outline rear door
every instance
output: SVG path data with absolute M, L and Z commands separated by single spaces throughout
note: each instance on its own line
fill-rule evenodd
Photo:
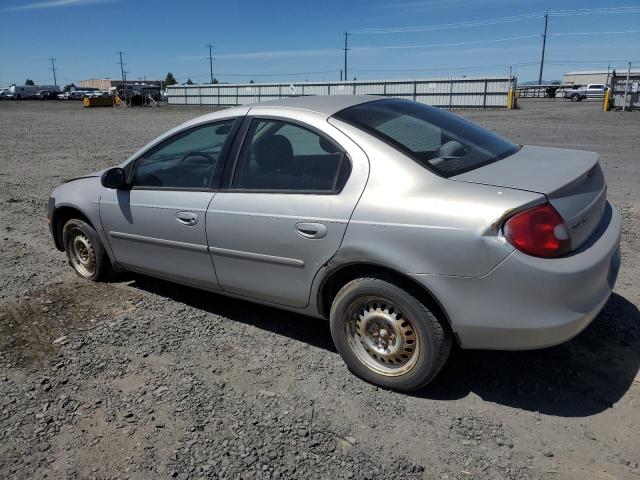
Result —
M 128 269 L 163 277 L 203 287 L 219 287 L 208 251 L 205 224 L 205 213 L 220 180 L 225 158 L 234 134 L 234 128 L 241 120 L 229 119 L 201 125 L 179 132 L 140 156 L 133 164 L 130 174 L 131 189 L 105 190 L 100 201 L 100 215 L 103 226 L 117 261 Z
M 600 84 L 590 84 L 588 87 L 587 93 L 587 97 L 590 98 L 602 98 L 604 95 L 604 85 Z
M 310 112 L 292 111 L 292 118 L 277 117 L 277 110 L 270 114 L 269 107 L 253 108 L 243 125 L 243 130 L 238 136 L 244 139 L 236 145 L 236 161 L 228 175 L 226 189 L 217 193 L 207 212 L 207 233 L 211 252 L 221 288 L 229 292 L 294 307 L 302 307 L 308 304 L 311 285 L 316 272 L 338 251 L 350 217 L 366 183 L 368 163 L 363 151 L 343 134 L 325 121 L 325 117 Z

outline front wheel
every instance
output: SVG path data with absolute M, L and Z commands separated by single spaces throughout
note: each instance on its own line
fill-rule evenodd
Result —
M 451 335 L 447 329 L 425 305 L 408 292 L 380 278 L 360 278 L 347 283 L 338 293 L 332 304 L 330 319 L 331 333 L 335 345 L 350 370 L 364 380 L 384 388 L 402 391 L 411 391 L 423 387 L 432 381 L 445 364 L 450 352 L 452 341 Z
M 79 276 L 83 278 L 97 282 L 106 279 L 111 271 L 111 264 L 97 233 L 88 223 L 78 219 L 71 219 L 63 226 L 63 241 L 69 262 Z
M 571 101 L 573 102 L 577 102 L 581 101 L 581 96 L 578 94 L 573 94 L 571 97 Z

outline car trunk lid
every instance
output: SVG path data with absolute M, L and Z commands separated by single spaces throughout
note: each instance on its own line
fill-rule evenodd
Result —
M 599 156 L 592 152 L 541 147 L 523 146 L 517 153 L 502 160 L 450 178 L 454 180 L 528 191 L 544 194 L 550 203 L 564 219 L 570 233 L 573 249 L 577 248 L 585 242 L 596 228 L 603 214 L 606 202 L 606 186 L 603 174 L 598 162 Z

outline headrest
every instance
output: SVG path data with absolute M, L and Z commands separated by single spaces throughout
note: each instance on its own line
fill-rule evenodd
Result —
M 437 156 L 442 158 L 447 157 L 459 157 L 463 156 L 466 152 L 464 146 L 459 142 L 455 140 L 451 140 L 440 146 L 437 151 Z
M 335 144 L 334 144 L 323 137 L 319 137 L 319 144 L 323 151 L 330 154 L 336 153 L 339 151 Z
M 285 137 L 281 135 L 272 135 L 257 144 L 254 151 L 257 164 L 262 170 L 269 171 L 286 171 L 290 170 L 293 160 L 293 150 L 290 141 Z

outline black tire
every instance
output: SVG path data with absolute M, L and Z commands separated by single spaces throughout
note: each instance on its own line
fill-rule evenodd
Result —
M 63 244 L 70 264 L 77 274 L 82 278 L 96 282 L 103 281 L 109 278 L 112 271 L 112 266 L 110 260 L 98 235 L 91 225 L 80 219 L 71 219 L 63 226 Z M 84 264 L 80 252 L 84 253 L 85 249 L 88 263 Z M 80 246 L 75 247 L 76 243 Z
M 575 93 L 570 96 L 572 102 L 578 102 L 582 99 L 580 95 L 576 93 Z
M 446 362 L 452 346 L 452 337 L 450 332 L 430 310 L 413 295 L 382 278 L 371 277 L 355 279 L 345 285 L 337 294 L 332 304 L 330 315 L 330 329 L 335 346 L 350 370 L 356 375 L 366 381 L 386 389 L 401 391 L 412 391 L 424 387 L 434 379 Z M 375 356 L 380 351 L 372 350 L 369 341 L 376 337 L 375 332 L 364 341 L 360 333 L 368 332 L 370 326 L 378 321 L 376 315 L 380 312 L 381 318 L 385 319 L 390 312 L 395 315 L 413 337 L 415 341 L 405 340 L 416 346 L 409 360 L 381 355 Z M 377 339 L 383 338 L 382 332 L 379 328 Z M 398 367 L 394 361 L 407 363 Z M 385 333 L 384 337 L 390 340 L 389 333 Z M 366 320 L 368 314 L 374 320 Z M 405 335 L 396 335 L 392 338 L 399 338 Z M 360 332 L 353 334 L 354 329 Z M 402 347 L 399 352 L 404 353 Z

